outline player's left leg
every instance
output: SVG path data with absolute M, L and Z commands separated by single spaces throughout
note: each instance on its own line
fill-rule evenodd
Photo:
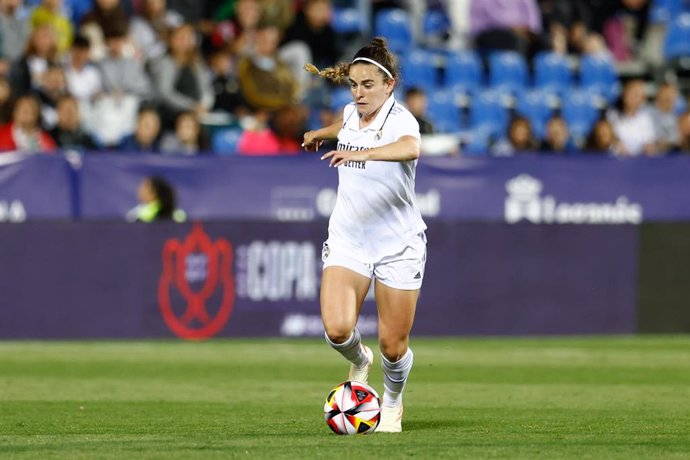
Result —
M 379 343 L 382 355 L 382 366 L 384 377 L 384 391 L 382 404 L 381 421 L 377 430 L 381 432 L 402 432 L 402 415 L 403 411 L 402 394 L 413 364 L 413 352 L 408 346 L 410 333 L 414 320 L 415 312 L 423 277 L 426 259 L 426 239 L 424 234 L 420 233 L 417 239 L 411 241 L 400 253 L 386 257 L 374 264 L 375 292 L 378 314 Z
M 413 324 L 419 290 L 403 290 L 390 287 L 376 279 L 375 291 L 378 310 L 379 343 L 382 356 L 382 366 L 384 378 L 384 391 L 382 405 L 381 423 L 376 430 L 380 432 L 402 432 L 402 416 L 403 410 L 402 395 L 413 364 L 413 351 L 408 347 L 410 332 Z

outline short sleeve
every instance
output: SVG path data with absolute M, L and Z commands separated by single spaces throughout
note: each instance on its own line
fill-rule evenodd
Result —
M 400 113 L 392 113 L 394 120 L 393 126 L 396 131 L 396 140 L 403 136 L 412 136 L 421 141 L 421 138 L 419 124 L 412 114 L 405 108 L 399 106 L 394 109 L 394 111 L 400 110 Z

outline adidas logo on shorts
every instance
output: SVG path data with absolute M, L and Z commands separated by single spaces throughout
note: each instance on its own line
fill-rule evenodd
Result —
M 421 272 L 417 272 L 417 273 L 414 277 L 414 279 L 421 279 L 422 275 L 421 277 Z

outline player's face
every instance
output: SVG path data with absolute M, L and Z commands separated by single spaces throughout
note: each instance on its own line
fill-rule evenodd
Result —
M 368 119 L 375 116 L 393 91 L 394 84 L 394 80 L 389 80 L 386 82 L 381 70 L 372 64 L 360 63 L 350 66 L 349 75 L 350 87 L 357 110 L 361 117 Z

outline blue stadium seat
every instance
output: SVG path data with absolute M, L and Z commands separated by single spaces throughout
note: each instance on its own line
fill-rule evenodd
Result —
M 661 23 L 667 23 L 681 12 L 683 8 L 683 0 L 652 0 L 649 11 L 649 22 L 654 24 Z
M 435 60 L 435 56 L 430 52 L 419 49 L 415 49 L 404 55 L 401 65 L 402 71 L 402 83 L 406 88 L 413 87 L 419 87 L 428 91 L 437 87 L 437 70 Z
M 413 45 L 413 40 L 411 26 L 411 21 L 409 15 L 405 10 L 399 9 L 386 9 L 377 13 L 375 20 L 375 35 L 385 37 L 388 42 L 388 46 L 393 52 L 400 53 L 410 49 Z
M 454 98 L 455 94 L 452 90 L 443 89 L 431 92 L 428 96 L 428 101 L 427 114 L 434 127 L 435 132 L 442 133 L 454 133 L 461 130 L 461 119 L 460 108 L 456 104 Z
M 236 154 L 237 145 L 242 134 L 242 129 L 237 127 L 221 129 L 213 133 L 211 140 L 211 147 L 213 152 L 217 155 L 221 155 Z
M 569 90 L 573 80 L 573 73 L 567 60 L 562 54 L 554 52 L 541 52 L 536 55 L 534 59 L 534 86 L 539 89 L 560 95 Z
M 353 97 L 351 92 L 348 87 L 338 87 L 332 91 L 330 97 L 330 102 L 329 106 L 330 110 L 335 111 L 342 112 L 343 108 L 348 104 L 353 101 Z
M 518 94 L 515 109 L 517 113 L 529 119 L 534 135 L 539 139 L 543 138 L 547 121 L 553 113 L 553 108 L 551 104 L 551 96 L 549 93 L 539 89 L 533 89 L 522 92 Z
M 665 59 L 670 59 L 687 56 L 690 56 L 690 11 L 677 16 L 668 24 L 663 49 L 663 54 Z
M 345 34 L 363 33 L 365 28 L 359 12 L 354 8 L 334 8 L 331 20 L 331 25 L 336 33 Z
M 523 55 L 513 51 L 500 51 L 492 53 L 489 57 L 489 86 L 508 90 L 514 94 L 524 89 L 527 85 L 528 70 L 527 69 L 527 63 Z
M 508 110 L 504 102 L 505 92 L 491 88 L 478 91 L 473 95 L 470 106 L 469 113 L 470 127 L 474 134 L 480 135 L 480 134 L 492 137 L 500 137 L 505 133 L 508 123 Z
M 446 59 L 444 79 L 444 84 L 447 88 L 451 88 L 455 91 L 460 92 L 468 92 L 476 90 L 482 86 L 483 80 L 483 69 L 481 60 L 479 56 L 476 52 L 468 50 L 466 51 L 459 51 L 450 53 Z
M 604 98 L 609 103 L 613 102 L 620 92 L 620 85 L 613 60 L 606 57 L 591 55 L 584 55 L 580 61 L 580 68 L 579 72 L 580 78 L 580 86 L 585 89 Z
M 451 26 L 450 20 L 446 14 L 442 10 L 436 9 L 431 9 L 424 15 L 423 26 L 425 36 L 432 35 L 441 35 L 447 33 Z
M 578 89 L 574 88 L 565 94 L 562 100 L 561 113 L 568 126 L 571 137 L 579 143 L 585 140 L 591 129 L 599 116 L 599 109 L 595 95 L 584 89 Z
M 490 137 L 481 131 L 476 131 L 478 132 L 471 133 L 466 143 L 462 146 L 461 152 L 463 156 L 479 156 L 488 155 L 490 152 Z
M 431 9 L 426 12 L 423 21 L 423 29 L 425 46 L 434 48 L 440 50 L 446 50 L 445 41 L 450 31 L 451 25 L 449 17 L 440 9 Z

